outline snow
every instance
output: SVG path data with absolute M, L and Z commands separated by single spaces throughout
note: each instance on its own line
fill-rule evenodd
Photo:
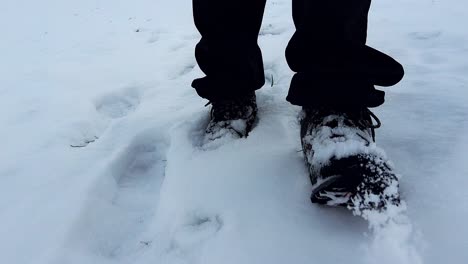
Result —
M 292 73 L 286 65 L 283 51 L 293 31 L 290 0 L 272 0 L 268 3 L 259 43 L 263 51 L 267 83 L 258 93 L 259 121 L 247 139 L 229 141 L 208 150 L 200 149 L 201 133 L 209 111 L 190 86 L 191 80 L 202 75 L 194 59 L 193 50 L 199 36 L 193 25 L 190 0 L 118 0 L 44 1 L 2 0 L 0 56 L 0 136 L 3 140 L 0 164 L 0 263 L 340 263 L 465 263 L 467 259 L 468 181 L 467 175 L 468 87 L 467 35 L 468 4 L 462 0 L 408 0 L 374 1 L 370 16 L 369 44 L 394 56 L 405 66 L 406 76 L 398 86 L 387 89 L 387 104 L 374 110 L 384 124 L 377 132 L 377 140 L 402 176 L 400 186 L 406 205 L 381 219 L 378 215 L 367 221 L 342 208 L 322 207 L 309 203 L 310 185 L 301 155 L 297 117 L 299 109 L 284 101 Z

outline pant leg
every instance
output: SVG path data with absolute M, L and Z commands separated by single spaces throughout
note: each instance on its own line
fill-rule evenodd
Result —
M 392 58 L 366 45 L 368 12 L 372 0 L 293 0 L 293 17 L 296 30 L 286 49 L 286 58 L 291 69 L 296 72 L 292 80 L 287 100 L 296 105 L 364 105 L 370 107 L 381 105 L 384 101 L 384 93 L 375 89 L 373 85 L 388 86 L 393 85 L 400 81 L 404 74 L 402 66 Z
M 211 100 L 234 98 L 256 90 L 262 87 L 265 82 L 262 55 L 257 40 L 263 16 L 266 0 L 235 0 L 231 1 L 213 0 L 193 0 L 193 9 L 195 24 L 202 37 L 195 50 L 196 59 L 201 69 L 207 76 L 194 80 L 192 85 L 201 97 Z

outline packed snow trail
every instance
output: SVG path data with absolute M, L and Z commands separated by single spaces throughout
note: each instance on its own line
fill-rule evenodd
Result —
M 400 84 L 387 90 L 386 103 L 374 111 L 384 124 L 377 132 L 377 142 L 386 152 L 401 176 L 401 194 L 407 205 L 405 210 L 384 221 L 368 216 L 370 223 L 344 209 L 318 206 L 309 203 L 310 185 L 300 149 L 297 115 L 300 109 L 284 101 L 292 74 L 286 64 L 283 51 L 293 31 L 290 0 L 273 0 L 268 2 L 259 42 L 263 52 L 267 84 L 258 94 L 259 120 L 249 138 L 220 144 L 209 149 L 200 148 L 200 135 L 210 111 L 190 86 L 192 79 L 203 76 L 194 59 L 193 49 L 200 37 L 193 25 L 190 0 L 84 0 L 77 2 L 46 0 L 38 2 L 22 0 L 3 0 L 0 22 L 3 29 L 0 45 L 0 115 L 2 146 L 0 157 L 0 263 L 204 263 L 386 263 L 465 263 L 467 258 L 468 216 L 467 172 L 468 92 L 467 32 L 468 12 L 466 1 L 397 0 L 373 2 L 369 24 L 369 44 L 392 55 L 405 66 L 406 76 Z

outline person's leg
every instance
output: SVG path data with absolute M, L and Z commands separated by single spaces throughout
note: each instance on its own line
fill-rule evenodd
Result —
M 403 67 L 390 57 L 366 45 L 367 17 L 371 0 L 293 0 L 293 14 L 296 30 L 286 50 L 287 61 L 292 70 L 296 72 L 292 80 L 287 100 L 294 104 L 302 106 L 301 123 L 301 142 L 312 185 L 312 202 L 333 205 L 344 205 L 357 211 L 371 209 L 383 209 L 388 205 L 395 205 L 399 204 L 398 178 L 391 168 L 385 155 L 373 143 L 375 139 L 374 129 L 380 126 L 380 120 L 367 108 L 381 105 L 384 101 L 384 93 L 375 89 L 373 85 L 388 86 L 396 84 L 403 76 Z
M 195 53 L 198 64 L 206 76 L 193 81 L 192 85 L 200 96 L 211 101 L 231 99 L 239 97 L 252 92 L 262 87 L 264 83 L 264 72 L 261 52 L 257 44 L 257 39 L 261 24 L 266 0 L 238 0 L 232 1 L 210 0 L 193 0 L 193 9 L 195 24 L 201 34 L 202 38 L 196 47 Z
M 292 80 L 287 100 L 294 104 L 303 106 L 310 105 L 328 105 L 332 104 L 343 105 L 360 105 L 370 107 L 374 107 L 382 104 L 384 100 L 384 93 L 375 89 L 373 85 L 390 86 L 400 81 L 403 76 L 403 69 L 401 65 L 390 57 L 365 45 L 367 33 L 367 18 L 371 0 L 333 0 L 329 1 L 317 0 L 293 0 L 293 15 L 296 31 L 286 49 L 286 58 L 291 69 L 296 72 Z

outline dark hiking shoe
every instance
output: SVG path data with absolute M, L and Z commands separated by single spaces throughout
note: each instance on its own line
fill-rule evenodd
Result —
M 205 131 L 205 143 L 228 136 L 234 138 L 238 138 L 247 137 L 253 126 L 257 112 L 256 97 L 254 92 L 239 98 L 228 100 L 212 101 L 208 104 L 212 104 L 211 113 L 211 119 Z
M 301 141 L 306 163 L 309 169 L 310 178 L 313 185 L 311 199 L 313 203 L 346 206 L 361 209 L 365 207 L 382 208 L 391 199 L 393 203 L 398 200 L 398 184 L 397 177 L 392 171 L 384 152 L 376 146 L 374 142 L 375 136 L 374 129 L 380 126 L 380 120 L 366 108 L 361 108 L 338 109 L 324 108 L 303 108 L 301 123 Z M 396 194 L 392 195 L 388 193 L 390 187 L 395 187 Z M 373 125 L 372 118 L 377 121 L 377 125 Z
M 356 215 L 365 215 L 364 211 L 382 211 L 392 206 L 396 206 L 400 205 L 399 185 L 399 178 L 393 171 L 386 160 L 382 157 L 377 155 L 366 154 L 358 156 L 360 162 L 358 167 L 360 168 L 353 173 L 361 177 L 362 181 L 357 186 L 356 191 L 351 198 L 347 205 Z

